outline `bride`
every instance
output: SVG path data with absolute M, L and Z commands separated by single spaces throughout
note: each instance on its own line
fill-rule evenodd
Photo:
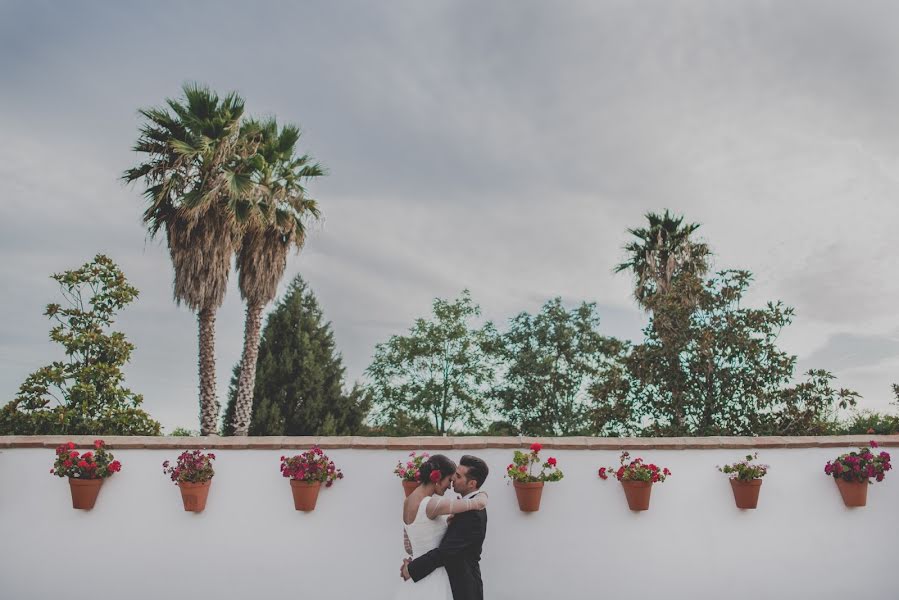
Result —
M 447 520 L 452 515 L 471 510 L 481 510 L 486 507 L 487 495 L 482 493 L 471 499 L 455 499 L 444 496 L 456 471 L 456 464 L 445 456 L 437 454 L 431 457 L 421 465 L 419 473 L 419 486 L 405 499 L 403 511 L 405 549 L 410 558 L 416 558 L 438 547 L 447 529 Z M 437 569 L 416 583 L 410 580 L 402 583 L 395 597 L 396 600 L 452 600 L 453 596 L 446 570 L 442 567 Z

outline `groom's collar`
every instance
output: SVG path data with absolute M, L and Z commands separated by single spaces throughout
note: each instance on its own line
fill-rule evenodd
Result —
M 479 489 L 477 489 L 472 492 L 464 496 L 463 499 L 469 499 L 473 498 L 476 494 L 480 493 L 482 491 Z

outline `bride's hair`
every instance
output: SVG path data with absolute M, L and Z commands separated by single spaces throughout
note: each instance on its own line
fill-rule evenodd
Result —
M 454 462 L 444 455 L 438 454 L 432 456 L 422 464 L 420 468 L 419 479 L 420 483 L 431 483 L 430 479 L 432 471 L 439 471 L 440 475 L 440 479 L 452 475 L 456 470 L 456 466 Z

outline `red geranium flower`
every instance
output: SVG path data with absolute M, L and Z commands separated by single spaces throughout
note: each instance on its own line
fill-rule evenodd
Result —
M 542 449 L 542 445 L 536 442 L 532 444 L 530 448 L 532 452 L 537 453 L 539 453 Z

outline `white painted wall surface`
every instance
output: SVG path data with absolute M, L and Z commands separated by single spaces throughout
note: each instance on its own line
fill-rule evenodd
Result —
M 94 511 L 72 510 L 67 481 L 50 475 L 52 449 L 8 449 L 0 451 L 0 597 L 4 600 L 192 599 L 391 599 L 400 582 L 398 574 L 402 556 L 401 485 L 391 471 L 404 452 L 347 449 L 327 451 L 347 477 L 323 492 L 316 510 L 307 514 L 294 511 L 288 483 L 279 473 L 280 450 L 219 450 L 207 510 L 201 514 L 184 513 L 178 490 L 161 471 L 161 462 L 176 457 L 176 450 L 113 450 L 124 469 L 105 483 Z M 617 464 L 617 453 L 608 451 L 543 451 L 557 457 L 566 479 L 546 486 L 540 513 L 519 513 L 512 488 L 502 477 L 513 451 L 496 449 L 471 451 L 487 460 L 492 472 L 484 488 L 490 495 L 488 532 L 482 564 L 486 599 L 618 600 L 663 598 L 673 600 L 735 599 L 896 600 L 899 596 L 895 573 L 895 548 L 899 534 L 899 474 L 891 472 L 883 483 L 871 485 L 867 508 L 845 509 L 834 482 L 822 473 L 824 462 L 844 451 L 838 448 L 763 450 L 761 460 L 773 466 L 762 487 L 758 510 L 736 510 L 727 480 L 714 467 L 745 455 L 743 450 L 643 451 L 645 459 L 673 469 L 673 477 L 654 488 L 649 512 L 630 513 L 619 483 L 596 478 L 597 467 Z M 463 451 L 446 453 L 455 460 Z

